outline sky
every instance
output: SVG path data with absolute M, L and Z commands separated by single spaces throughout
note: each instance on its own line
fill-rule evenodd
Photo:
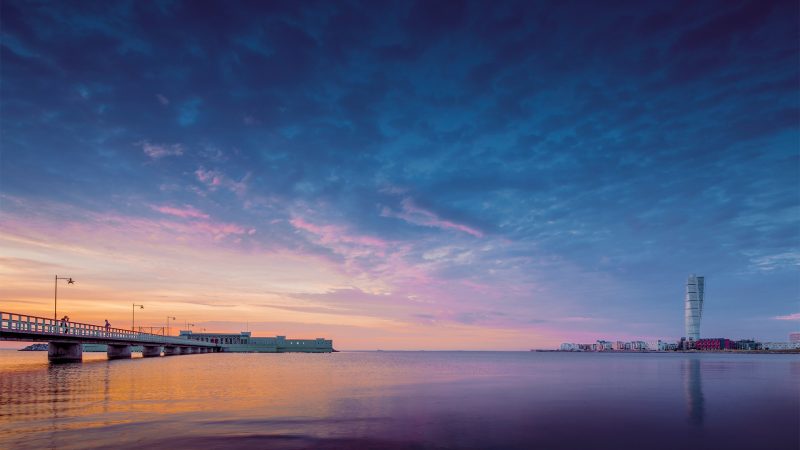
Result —
M 800 36 L 797 1 L 555 2 L 351 1 L 255 2 L 27 2 L 8 0 L 1 5 L 0 94 L 0 310 L 53 317 L 54 275 L 75 278 L 74 286 L 60 281 L 57 312 L 76 321 L 130 327 L 133 303 L 145 305 L 136 315 L 136 326 L 164 326 L 167 315 L 177 317 L 173 328 L 233 332 L 249 329 L 254 335 L 333 339 L 338 349 L 427 349 L 524 350 L 599 339 L 679 339 L 683 334 L 683 297 L 688 274 L 707 277 L 701 336 L 786 341 L 788 332 L 800 330 Z

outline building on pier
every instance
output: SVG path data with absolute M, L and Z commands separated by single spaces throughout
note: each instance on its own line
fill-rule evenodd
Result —
M 308 339 L 288 339 L 284 336 L 266 337 L 252 337 L 251 332 L 229 333 L 197 333 L 190 330 L 180 330 L 180 338 L 195 340 L 221 345 L 223 352 L 246 352 L 279 353 L 297 352 L 308 353 L 328 353 L 333 351 L 332 341 L 324 338 Z

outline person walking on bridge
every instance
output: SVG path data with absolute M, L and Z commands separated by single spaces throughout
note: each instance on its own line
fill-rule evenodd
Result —
M 108 320 L 106 318 L 105 321 L 105 329 L 108 334 L 110 328 L 110 324 Z
M 61 320 L 61 326 L 63 329 L 63 333 L 68 333 L 69 331 L 69 317 L 66 315 L 64 315 Z

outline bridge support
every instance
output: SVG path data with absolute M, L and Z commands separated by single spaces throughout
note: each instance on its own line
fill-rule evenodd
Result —
M 143 346 L 142 349 L 142 356 L 145 357 L 157 357 L 161 356 L 161 346 Z
M 82 358 L 83 348 L 81 343 L 65 342 L 49 342 L 48 347 L 48 360 L 53 363 L 72 362 L 81 362 Z
M 192 352 L 192 347 L 180 347 L 180 354 L 191 354 Z
M 174 346 L 164 346 L 163 348 L 164 356 L 180 355 L 180 347 Z
M 107 344 L 107 356 L 109 360 L 116 359 L 127 359 L 131 358 L 131 346 L 124 344 Z

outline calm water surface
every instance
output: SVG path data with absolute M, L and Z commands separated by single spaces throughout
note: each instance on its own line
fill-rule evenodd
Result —
M 107 362 L 103 353 L 84 353 L 83 364 L 49 365 L 43 352 L 0 351 L 0 448 L 133 448 L 420 449 L 755 449 L 800 449 L 800 357 L 796 355 L 668 354 L 582 354 L 515 352 L 381 352 L 318 354 L 204 354 Z

